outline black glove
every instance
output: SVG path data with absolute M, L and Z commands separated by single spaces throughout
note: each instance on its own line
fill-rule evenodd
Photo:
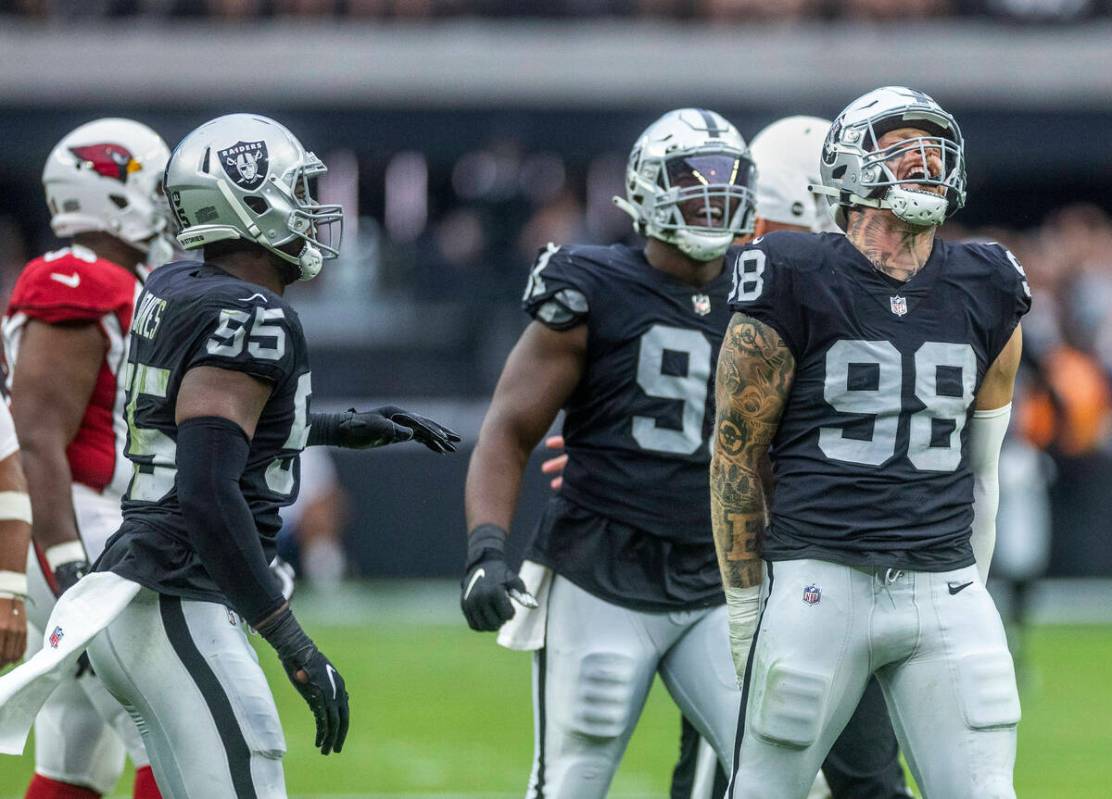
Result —
M 507 566 L 504 555 L 504 546 L 507 532 L 493 524 L 483 524 L 469 534 L 467 562 L 461 588 L 461 609 L 470 627 L 477 631 L 494 631 L 515 615 L 515 610 L 510 601 L 511 597 L 526 607 L 537 607 L 536 600 L 527 591 L 521 578 Z
M 359 412 L 352 408 L 342 414 L 312 414 L 308 445 L 327 445 L 351 448 L 368 448 L 415 440 L 437 453 L 455 452 L 455 444 L 461 440 L 457 434 L 433 421 L 411 413 L 395 406 L 385 406 L 371 411 Z
M 53 571 L 54 577 L 58 587 L 58 596 L 71 588 L 90 571 L 90 563 L 86 560 L 75 560 L 59 564 Z
M 409 430 L 411 439 L 423 444 L 432 451 L 443 454 L 456 451 L 456 444 L 461 441 L 461 437 L 453 431 L 426 417 L 421 416 L 394 406 L 384 406 L 373 411 L 384 416 L 401 428 Z
M 315 745 L 324 756 L 333 751 L 339 753 L 342 749 L 349 727 L 349 703 L 344 680 L 329 661 L 308 637 L 287 607 L 277 618 L 258 628 L 258 632 L 274 647 L 291 682 L 308 704 L 316 720 Z

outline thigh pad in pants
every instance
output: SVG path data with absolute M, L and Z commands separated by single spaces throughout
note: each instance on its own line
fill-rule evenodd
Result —
M 806 671 L 781 663 L 773 663 L 764 675 L 755 675 L 751 687 L 755 693 L 752 702 L 752 729 L 756 734 L 772 743 L 802 749 L 811 745 L 818 739 L 825 714 L 825 704 L 831 681 L 826 675 Z
M 1012 658 L 1006 651 L 972 653 L 961 658 L 957 664 L 958 684 L 963 714 L 967 725 L 972 729 L 984 729 L 1014 726 L 1020 719 L 1020 707 Z
M 571 732 L 588 737 L 601 738 L 614 738 L 622 735 L 631 723 L 634 711 L 637 665 L 636 660 L 628 655 L 616 652 L 591 652 L 579 661 L 570 717 Z

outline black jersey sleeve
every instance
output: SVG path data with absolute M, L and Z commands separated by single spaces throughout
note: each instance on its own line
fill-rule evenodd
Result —
M 534 319 L 555 330 L 567 330 L 585 321 L 590 311 L 590 296 L 593 283 L 587 264 L 582 263 L 569 249 L 551 244 L 540 250 L 529 277 L 522 302 L 524 310 Z
M 273 295 L 254 293 L 251 297 L 239 298 L 240 292 L 223 292 L 218 296 L 207 297 L 198 319 L 206 327 L 193 349 L 186 370 L 198 366 L 210 366 L 242 372 L 278 384 L 292 376 L 297 368 L 298 341 L 304 336 L 295 312 Z
M 1013 253 L 1007 248 L 999 243 L 992 242 L 985 244 L 972 244 L 991 265 L 993 269 L 993 282 L 996 292 L 999 317 L 993 328 L 993 334 L 989 343 L 989 364 L 993 362 L 1006 345 L 1023 316 L 1030 310 L 1032 298 L 1031 291 L 1022 265 Z
M 805 318 L 795 288 L 795 266 L 787 248 L 774 235 L 761 237 L 745 247 L 730 253 L 728 265 L 732 272 L 732 285 L 729 297 L 730 308 L 764 323 L 776 330 L 798 361 L 806 342 Z

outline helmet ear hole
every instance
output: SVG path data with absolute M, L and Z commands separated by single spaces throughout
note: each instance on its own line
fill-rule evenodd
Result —
M 847 165 L 843 164 L 834 169 L 831 174 L 834 179 L 838 179 L 842 178 L 845 173 L 847 169 Z
M 243 198 L 243 203 L 256 214 L 261 215 L 265 213 L 269 210 L 269 205 L 265 199 L 256 195 L 251 195 Z
M 119 209 L 124 209 L 130 204 L 126 197 L 119 195 L 109 195 L 110 201 Z

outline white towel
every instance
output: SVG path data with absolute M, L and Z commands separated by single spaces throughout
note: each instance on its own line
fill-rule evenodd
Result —
M 57 687 L 67 670 L 76 668 L 76 661 L 92 639 L 121 613 L 139 592 L 141 586 L 111 573 L 99 572 L 88 575 L 63 594 L 56 604 L 44 632 L 42 649 L 20 666 L 0 678 L 0 754 L 21 755 L 34 720 L 42 706 Z
M 507 649 L 522 651 L 535 651 L 544 647 L 547 616 L 548 596 L 553 574 L 550 569 L 534 562 L 526 560 L 522 564 L 519 574 L 527 589 L 537 600 L 538 608 L 526 608 L 514 603 L 515 615 L 500 628 L 496 642 Z

